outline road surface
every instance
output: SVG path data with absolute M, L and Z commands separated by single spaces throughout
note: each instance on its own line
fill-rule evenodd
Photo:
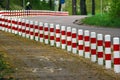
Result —
M 105 34 L 109 34 L 113 37 L 120 37 L 120 28 L 114 28 L 116 29 L 110 28 L 96 27 L 92 26 L 80 25 L 73 24 L 74 21 L 78 19 L 84 18 L 86 16 L 38 16 L 34 17 L 26 17 L 25 19 L 33 20 L 36 21 L 36 20 L 39 21 L 46 23 L 46 22 L 49 23 L 60 24 L 61 25 L 74 27 L 78 29 L 89 30 L 91 33 L 92 31 L 98 33 L 105 35 Z

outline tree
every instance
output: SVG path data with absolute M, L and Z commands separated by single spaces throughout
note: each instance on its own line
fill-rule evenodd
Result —
M 72 14 L 75 15 L 76 15 L 77 11 L 76 13 L 76 0 L 72 0 Z
M 86 2 L 86 0 L 80 0 L 80 5 L 81 15 L 87 15 Z
M 95 0 L 92 0 L 92 15 L 95 15 Z
M 111 8 L 110 12 L 110 16 L 114 18 L 120 18 L 120 0 L 112 0 Z

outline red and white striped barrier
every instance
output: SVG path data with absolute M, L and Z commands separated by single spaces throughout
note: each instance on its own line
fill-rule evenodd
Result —
M 76 28 L 67 27 L 63 26 L 60 26 L 58 23 L 54 28 L 54 24 L 43 23 L 41 22 L 35 21 L 35 22 L 24 19 L 19 18 L 12 18 L 8 17 L 0 16 L 0 30 L 3 31 L 13 33 L 17 35 L 17 34 L 23 37 L 30 38 L 32 41 L 35 37 L 35 41 L 45 42 L 43 43 L 48 44 L 49 44 L 52 46 L 54 46 L 56 42 L 56 47 L 58 48 L 62 47 L 62 49 L 67 49 L 68 52 L 73 52 L 71 53 L 77 54 L 86 58 L 92 59 L 91 60 L 92 62 L 96 62 L 100 65 L 106 66 L 105 67 L 106 69 L 110 69 L 114 68 L 114 72 L 116 73 L 120 73 L 120 38 L 117 37 L 113 38 L 113 42 L 112 42 L 111 37 L 112 36 L 108 35 L 103 36 L 103 34 L 97 34 L 94 32 L 89 32 L 88 30 L 84 30 L 84 31 L 81 29 L 77 30 Z M 104 41 L 103 39 L 104 36 Z M 113 45 L 111 44 L 112 43 L 113 43 Z M 114 66 L 111 65 L 113 64 Z M 110 46 L 114 46 L 112 47 Z
M 120 39 L 118 37 L 114 37 L 116 38 L 113 38 L 113 51 L 114 63 L 114 69 L 115 73 L 120 73 Z
M 111 65 L 112 67 L 111 62 L 111 36 L 109 35 L 105 35 L 105 65 L 106 69 L 111 69 Z
M 84 47 L 83 38 L 83 31 L 84 30 L 80 29 L 78 31 L 78 53 L 80 56 L 84 56 L 84 52 L 83 45 Z
M 90 34 L 88 30 L 85 30 L 84 33 L 84 46 L 85 54 L 85 58 L 90 58 Z
M 76 28 L 72 28 L 72 53 L 76 54 L 77 52 L 77 32 Z
M 59 11 L 61 12 L 57 11 L 49 11 L 45 10 L 47 11 L 41 10 L 2 10 L 4 11 L 0 11 L 0 16 L 6 16 L 15 17 L 19 17 L 32 16 L 47 16 L 45 15 L 54 16 L 67 16 L 70 14 L 67 12 L 63 12 Z
M 39 38 L 39 30 L 38 21 L 35 21 L 35 23 L 34 27 L 35 31 L 34 30 L 35 34 L 34 32 L 35 38 L 35 40 L 38 41 L 39 40 L 38 36 Z
M 49 35 L 48 32 L 48 23 L 45 23 L 44 26 L 44 36 L 45 44 L 49 44 L 48 35 Z
M 61 41 L 62 49 L 66 49 L 66 26 L 61 26 Z
M 41 21 L 39 24 L 39 32 L 40 42 L 43 42 L 44 39 L 43 38 L 44 31 L 43 30 L 43 23 Z
M 70 51 L 72 50 L 72 45 L 71 47 L 72 44 L 72 40 L 71 42 L 72 38 L 72 32 L 71 34 L 72 30 L 71 32 L 71 27 L 67 27 L 67 51 L 71 52 Z
M 103 48 L 103 35 L 102 34 L 98 34 L 97 37 L 97 49 L 98 59 L 98 63 L 99 65 L 103 65 L 103 53 L 104 55 Z
M 56 26 L 56 47 L 60 47 L 60 25 L 58 23 Z
M 97 61 L 97 57 L 96 50 L 97 49 L 96 46 L 96 33 L 95 32 L 91 32 L 91 38 L 90 36 L 91 40 L 91 60 L 92 62 L 96 62 Z
M 34 25 L 33 21 L 30 21 L 30 39 L 33 40 L 34 38 Z
M 53 46 L 54 46 L 55 43 L 54 38 L 54 34 L 55 36 L 54 31 L 54 24 L 50 24 L 50 45 Z

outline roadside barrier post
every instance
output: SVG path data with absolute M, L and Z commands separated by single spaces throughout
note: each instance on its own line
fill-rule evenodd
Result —
M 44 38 L 43 40 L 43 32 L 44 34 L 43 29 L 43 23 L 41 22 L 39 22 L 39 32 L 40 42 L 43 42 Z
M 109 35 L 105 35 L 105 68 L 107 69 L 111 69 L 111 36 Z
M 97 49 L 98 59 L 98 63 L 99 65 L 103 65 L 104 64 L 103 61 L 103 35 L 101 34 L 97 34 Z
M 66 26 L 61 26 L 61 39 L 62 49 L 66 49 Z
M 114 69 L 115 73 L 120 73 L 120 39 L 118 37 L 114 37 L 116 38 L 113 38 L 113 50 L 114 62 Z
M 60 47 L 60 25 L 58 23 L 56 26 L 56 47 Z
M 55 36 L 54 31 L 54 24 L 50 24 L 50 45 L 53 46 L 54 46 L 55 43 L 54 38 L 54 34 Z
M 18 20 L 18 35 L 21 36 L 22 34 L 22 21 L 20 17 Z
M 35 27 L 34 25 L 35 31 L 35 35 L 34 33 L 35 37 L 35 41 L 38 41 L 39 39 L 38 35 L 39 37 L 39 32 L 38 21 L 35 21 Z
M 71 27 L 67 27 L 67 51 L 71 52 L 70 51 L 72 50 L 72 45 L 71 47 L 72 43 L 71 41 L 72 41 L 71 31 Z
M 72 28 L 72 53 L 76 54 L 77 52 L 77 33 L 76 35 L 77 32 L 76 28 Z
M 26 20 L 26 25 L 25 23 L 26 27 L 26 38 L 29 38 L 30 36 L 29 31 L 30 33 L 30 25 L 29 20 Z
M 45 23 L 44 26 L 44 36 L 45 44 L 49 44 L 48 35 L 48 23 Z
M 25 19 L 22 19 L 22 37 L 25 37 L 26 33 L 25 32 L 26 27 L 25 26 Z
M 90 58 L 90 34 L 88 30 L 85 30 L 84 33 L 84 46 L 85 54 L 85 58 Z
M 84 30 L 80 29 L 78 31 L 78 53 L 80 56 L 84 56 L 84 52 L 83 47 L 84 43 L 83 45 L 83 31 Z
M 30 39 L 33 40 L 34 38 L 34 25 L 33 21 L 30 21 Z
M 96 33 L 95 32 L 91 32 L 91 41 L 90 39 L 91 43 L 91 60 L 92 62 L 96 62 L 97 60 L 96 51 L 97 47 L 96 49 L 97 45 L 96 47 Z

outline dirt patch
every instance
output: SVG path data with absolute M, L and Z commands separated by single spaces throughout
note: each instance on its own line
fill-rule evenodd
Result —
M 15 69 L 15 73 L 12 74 L 16 79 L 21 80 L 120 80 L 120 75 L 113 72 L 113 70 L 107 70 L 103 68 L 105 67 L 99 66 L 95 63 L 90 62 L 89 58 L 88 60 L 78 56 L 79 55 L 73 55 L 73 54 L 61 49 L 53 47 L 48 46 L 50 45 L 45 45 L 42 43 L 33 41 L 33 40 L 26 39 L 19 36 L 13 35 L 15 34 L 5 33 L 0 31 L 0 51 L 2 51 L 6 53 L 6 54 L 9 58 L 9 62 L 14 66 L 13 68 Z

